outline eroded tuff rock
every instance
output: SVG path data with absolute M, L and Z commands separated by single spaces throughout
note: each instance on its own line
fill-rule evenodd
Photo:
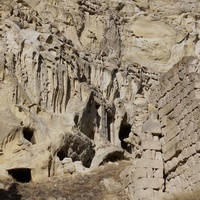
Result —
M 185 189 L 189 191 L 198 188 L 199 178 L 194 178 L 198 172 L 199 143 L 198 128 L 199 87 L 198 83 L 199 65 L 199 1 L 192 1 L 178 2 L 173 0 L 163 1 L 156 0 L 150 1 L 125 1 L 111 0 L 107 1 L 89 0 L 34 0 L 2 0 L 0 4 L 0 61 L 0 94 L 1 98 L 0 113 L 0 176 L 5 177 L 12 176 L 19 181 L 26 182 L 30 181 L 39 182 L 50 177 L 88 171 L 110 161 L 114 162 L 121 159 L 129 159 L 132 164 L 126 168 L 120 175 L 124 190 L 130 199 L 159 199 L 164 195 Z M 194 170 L 186 170 L 195 165 Z M 20 180 L 22 176 L 26 176 L 26 180 Z

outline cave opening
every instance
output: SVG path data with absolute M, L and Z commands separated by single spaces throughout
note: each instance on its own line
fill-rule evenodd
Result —
M 69 156 L 67 154 L 67 151 L 63 148 L 61 148 L 57 153 L 57 155 L 60 161 L 62 161 L 65 157 Z
M 31 169 L 25 168 L 16 168 L 14 169 L 10 169 L 8 170 L 8 174 L 12 176 L 17 182 L 23 183 L 27 183 L 31 181 L 32 180 L 31 173 Z
M 129 146 L 129 144 L 123 140 L 126 138 L 128 138 L 131 131 L 131 125 L 127 123 L 121 123 L 119 134 L 119 138 L 121 142 L 121 147 L 128 152 L 131 153 L 131 146 Z
M 76 148 L 72 149 L 69 151 L 68 152 L 69 148 L 70 147 L 64 146 L 57 152 L 57 156 L 61 162 L 64 158 L 71 158 L 73 162 L 78 161 L 82 161 L 82 165 L 87 168 L 89 168 L 90 167 L 95 154 L 95 151 L 93 150 L 90 151 L 92 152 L 89 152 L 88 156 L 85 156 L 85 158 L 81 159 L 82 150 L 79 148 L 81 148 L 80 146 L 82 145 L 77 145 L 77 150 Z
M 36 144 L 36 142 L 34 134 L 34 130 L 30 128 L 26 128 L 28 127 L 24 128 L 23 129 L 23 134 L 24 138 L 33 144 Z

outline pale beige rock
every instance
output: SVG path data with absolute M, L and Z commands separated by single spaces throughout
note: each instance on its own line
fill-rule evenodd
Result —
M 149 168 L 153 168 L 160 169 L 158 168 L 162 169 L 163 167 L 163 161 L 158 160 L 144 159 L 139 159 L 134 162 L 135 167 L 140 167 Z
M 81 161 L 76 161 L 74 162 L 75 170 L 75 171 L 80 173 L 84 173 L 88 171 L 88 169 L 86 169 L 83 165 Z
M 125 169 L 120 176 L 125 190 L 130 199 L 155 199 L 164 192 L 179 191 L 191 187 L 196 188 L 199 183 L 199 178 L 189 169 L 198 164 L 198 154 L 200 150 L 198 141 L 199 127 L 199 47 L 199 23 L 198 14 L 200 2 L 165 0 L 144 0 L 128 1 L 111 0 L 107 1 L 89 0 L 74 1 L 66 0 L 38 0 L 34 1 L 26 0 L 20 1 L 2 0 L 0 4 L 0 94 L 1 98 L 0 107 L 0 176 L 10 177 L 13 171 L 29 170 L 31 181 L 41 181 L 55 175 L 60 176 L 69 173 L 89 173 L 90 170 L 106 163 L 127 158 L 131 160 L 132 166 Z M 104 180 L 104 185 L 113 193 L 112 180 Z M 108 198 L 115 198 L 111 194 Z
M 142 14 L 134 16 L 130 23 L 125 28 L 125 32 L 126 36 L 125 41 L 125 46 L 123 54 L 123 60 L 127 60 L 131 62 L 135 62 L 141 65 L 156 69 L 159 71 L 166 71 L 183 57 L 184 53 L 181 49 L 186 43 L 177 44 L 181 41 L 186 37 L 187 33 L 184 33 L 184 30 L 182 31 L 177 30 L 169 25 L 159 21 L 154 21 L 154 19 L 148 16 Z M 178 51 L 178 54 L 174 54 Z M 171 55 L 175 55 L 172 58 Z M 142 55 L 143 59 L 140 59 Z
M 73 162 L 71 158 L 64 158 L 62 161 L 63 166 L 64 164 L 64 173 L 68 173 L 72 174 L 74 171 L 75 173 L 75 169 L 76 170 Z
M 151 141 L 145 140 L 141 142 L 141 145 L 144 150 L 148 149 L 155 150 L 161 150 L 161 146 L 160 141 Z

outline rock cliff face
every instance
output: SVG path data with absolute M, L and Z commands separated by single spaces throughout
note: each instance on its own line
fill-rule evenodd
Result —
M 128 159 L 131 163 L 120 175 L 124 190 L 130 199 L 159 199 L 166 194 L 170 194 L 184 190 L 190 191 L 197 189 L 200 181 L 197 177 L 199 161 L 199 124 L 198 120 L 199 106 L 199 70 L 200 48 L 199 32 L 200 24 L 199 10 L 200 2 L 196 1 L 152 0 L 121 1 L 117 0 L 100 1 L 96 0 L 78 0 L 74 1 L 66 0 L 2 0 L 0 4 L 0 60 L 0 94 L 1 98 L 0 109 L 0 176 L 5 177 L 12 176 L 20 182 L 40 182 L 49 177 L 88 171 L 110 161 Z

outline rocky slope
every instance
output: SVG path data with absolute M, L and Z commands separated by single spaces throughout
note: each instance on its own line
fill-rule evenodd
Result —
M 2 0 L 0 4 L 0 60 L 0 94 L 1 98 L 0 109 L 0 176 L 5 177 L 13 177 L 19 182 L 41 182 L 55 176 L 64 177 L 76 173 L 88 173 L 109 161 L 129 160 L 132 164 L 124 169 L 119 176 L 123 186 L 122 193 L 125 192 L 129 199 L 160 199 L 162 195 L 183 190 L 189 190 L 197 189 L 200 179 L 194 179 L 198 171 L 194 168 L 195 173 L 186 170 L 192 163 L 198 167 L 199 145 L 198 127 L 199 95 L 199 87 L 198 83 L 199 71 L 199 31 L 200 24 L 199 9 L 200 3 L 196 0 L 179 1 L 169 0 L 164 1 L 158 0 L 128 0 L 124 1 L 114 0 L 77 0 L 73 1 L 67 0 Z M 116 195 L 115 199 L 122 199 Z

